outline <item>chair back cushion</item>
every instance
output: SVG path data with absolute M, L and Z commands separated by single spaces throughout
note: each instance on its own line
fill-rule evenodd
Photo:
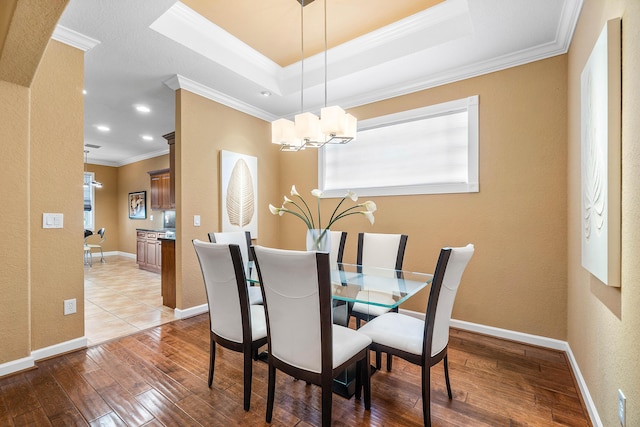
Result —
M 365 233 L 359 233 L 358 243 L 357 264 L 363 266 L 363 272 L 366 266 L 376 267 L 394 270 L 401 270 L 402 268 L 404 253 L 407 239 L 407 235 L 397 234 Z M 394 274 L 390 270 L 390 277 Z
M 346 240 L 347 232 L 337 231 L 331 231 L 330 234 L 331 244 L 330 261 L 330 265 L 332 269 L 337 270 L 337 264 L 343 262 L 344 245 Z
M 299 368 L 318 373 L 322 372 L 322 338 L 328 339 L 328 343 L 332 342 L 330 315 L 331 300 L 328 263 L 328 254 L 311 251 L 293 251 L 253 246 L 254 254 L 262 287 L 266 312 L 269 348 L 270 354 L 288 364 Z M 319 288 L 318 259 L 326 259 L 326 265 L 322 270 L 327 276 L 322 280 L 327 289 L 321 292 Z M 321 326 L 321 306 L 326 307 L 326 314 L 328 327 Z M 329 361 L 332 361 L 331 346 L 329 346 L 329 354 L 325 354 Z M 321 298 L 326 299 L 324 305 L 320 302 Z
M 238 280 L 232 258 L 230 244 L 216 243 L 210 243 L 194 239 L 193 244 L 196 251 L 203 275 L 209 308 L 209 313 L 211 324 L 211 330 L 216 334 L 228 340 L 241 343 L 243 339 L 243 327 L 238 286 Z M 246 279 L 241 276 L 243 287 Z M 234 244 L 236 250 L 239 256 L 239 248 Z
M 452 248 L 442 281 L 437 303 L 434 321 L 433 336 L 431 348 L 431 354 L 435 355 L 441 351 L 447 346 L 449 338 L 449 329 L 452 310 L 459 285 L 464 271 L 474 252 L 474 247 L 472 243 L 464 247 Z
M 209 238 L 212 243 L 235 244 L 240 247 L 241 254 L 243 262 L 246 263 L 250 260 L 249 248 L 251 239 L 250 234 L 248 236 L 246 235 L 250 232 L 238 231 L 236 232 L 213 232 L 209 233 Z

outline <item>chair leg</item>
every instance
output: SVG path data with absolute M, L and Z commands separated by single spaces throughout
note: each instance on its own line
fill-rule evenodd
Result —
M 333 380 L 329 377 L 328 381 L 322 380 L 322 388 L 321 392 L 322 398 L 322 427 L 331 427 L 332 411 L 332 402 L 333 392 L 332 388 Z
M 381 370 L 381 354 L 380 350 L 376 350 L 376 370 Z
M 389 353 L 386 354 L 387 364 L 387 371 L 390 372 L 391 372 L 392 368 L 392 365 L 393 355 Z
M 367 350 L 364 362 L 363 360 L 364 365 L 361 373 L 362 375 L 362 382 L 364 386 L 364 391 L 365 409 L 370 411 L 371 405 L 371 385 L 370 381 L 371 375 L 370 359 L 370 355 Z
M 211 340 L 210 338 L 210 364 L 209 369 L 208 384 L 209 388 L 211 388 L 214 374 L 215 358 L 215 343 L 212 338 Z
M 266 421 L 267 423 L 271 423 L 273 413 L 274 401 L 275 390 L 276 374 L 276 369 L 273 365 L 269 364 L 268 373 L 268 394 L 267 398 Z
M 244 410 L 249 411 L 250 406 L 252 374 L 252 351 L 243 351 L 244 367 Z
M 356 362 L 356 375 L 355 380 L 356 378 L 355 393 L 355 398 L 358 400 L 362 399 L 361 398 L 362 386 L 363 386 L 362 377 L 363 379 L 362 372 L 363 369 L 362 364 L 364 359 L 363 359 Z
M 423 422 L 425 427 L 431 427 L 430 406 L 430 361 L 427 359 L 422 367 L 422 382 L 423 418 Z
M 101 257 L 101 263 L 104 263 L 105 262 L 103 252 L 102 247 L 100 247 Z
M 449 372 L 448 367 L 448 357 L 446 354 L 444 357 L 444 369 L 446 384 L 449 399 L 451 400 L 452 398 L 452 392 L 450 384 Z

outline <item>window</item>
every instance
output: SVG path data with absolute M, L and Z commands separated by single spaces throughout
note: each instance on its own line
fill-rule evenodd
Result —
M 95 207 L 94 200 L 94 187 L 91 183 L 94 179 L 94 172 L 84 172 L 84 187 L 83 185 L 84 192 L 84 229 L 94 230 Z
M 359 122 L 358 134 L 355 140 L 345 145 L 325 145 L 319 155 L 319 187 L 327 197 L 342 197 L 348 189 L 364 196 L 453 193 L 479 191 L 478 176 L 478 95 L 468 98 L 379 117 Z

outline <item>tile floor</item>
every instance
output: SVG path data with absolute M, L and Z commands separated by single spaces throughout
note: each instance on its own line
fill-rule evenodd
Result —
M 101 263 L 99 255 L 94 258 L 93 267 L 85 266 L 85 277 L 84 281 L 85 293 L 85 334 L 89 346 L 127 335 L 155 326 L 175 320 L 173 309 L 162 305 L 160 274 L 138 269 L 135 259 L 118 256 L 111 256 L 105 257 L 105 263 Z

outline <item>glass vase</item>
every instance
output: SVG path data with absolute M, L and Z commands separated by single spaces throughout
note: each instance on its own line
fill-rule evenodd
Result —
M 306 249 L 310 251 L 331 252 L 331 233 L 329 229 L 308 229 L 306 237 Z

